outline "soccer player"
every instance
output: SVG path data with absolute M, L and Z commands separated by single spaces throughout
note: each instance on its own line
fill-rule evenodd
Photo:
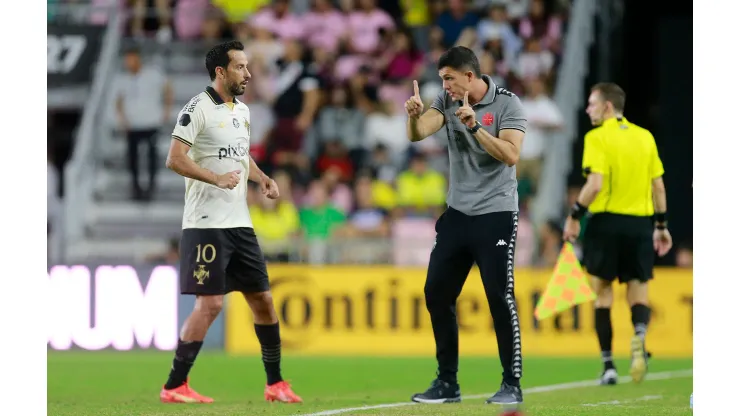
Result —
M 595 305 L 595 327 L 600 346 L 604 370 L 600 380 L 602 385 L 617 384 L 618 375 L 612 358 L 612 342 L 613 336 L 610 312 L 613 301 L 612 283 L 617 279 L 627 286 L 627 300 L 631 308 L 634 336 L 631 341 L 631 375 L 634 382 L 642 382 L 647 372 L 647 354 L 645 348 L 645 339 L 651 312 L 648 302 L 648 282 L 652 279 L 655 251 L 662 257 L 670 250 L 672 243 L 666 220 L 666 193 L 662 177 L 664 170 L 653 135 L 647 130 L 629 122 L 624 116 L 626 94 L 617 84 L 601 83 L 592 87 L 586 110 L 595 128 L 586 134 L 582 166 L 587 180 L 578 197 L 566 222 L 563 236 L 567 240 L 574 240 L 580 233 L 580 219 L 589 211 L 593 214 L 584 233 L 584 254 L 583 265 L 592 277 L 592 288 L 597 294 Z
M 180 112 L 174 129 L 166 166 L 185 178 L 186 189 L 180 250 L 180 293 L 196 295 L 195 307 L 183 326 L 168 380 L 160 392 L 160 401 L 171 403 L 212 403 L 213 399 L 196 393 L 188 384 L 188 375 L 202 346 L 207 330 L 221 311 L 225 294 L 234 291 L 242 292 L 254 316 L 256 335 L 261 345 L 264 367 L 267 374 L 267 383 L 264 394 L 266 400 L 293 403 L 302 401 L 282 378 L 280 369 L 281 345 L 278 320 L 273 304 L 264 257 L 255 235 L 247 205 L 247 179 L 258 183 L 263 194 L 272 199 L 280 196 L 276 183 L 262 172 L 249 155 L 250 135 L 250 112 L 246 105 L 234 98 L 243 94 L 250 76 L 243 44 L 231 41 L 216 46 L 207 53 L 205 63 L 212 83 L 204 91 L 190 100 Z
M 521 333 L 514 293 L 513 263 L 518 223 L 518 197 L 515 165 L 518 160 L 526 129 L 526 120 L 522 105 L 516 95 L 494 84 L 489 76 L 481 74 L 479 62 L 472 50 L 457 46 L 446 51 L 438 61 L 439 74 L 442 79 L 443 90 L 431 104 L 431 110 L 424 112 L 417 82 L 414 80 L 414 95 L 406 101 L 408 139 L 414 142 L 421 140 L 444 128 L 449 141 L 450 181 L 446 209 L 436 223 L 436 242 L 431 253 L 424 291 L 427 308 L 430 314 L 436 345 L 438 375 L 427 391 L 412 396 L 412 401 L 426 403 L 460 402 L 461 395 L 457 377 L 459 352 L 456 301 L 474 262 L 478 265 L 494 322 L 503 374 L 503 380 L 499 390 L 486 403 L 515 404 L 523 401 L 520 380 L 522 373 Z

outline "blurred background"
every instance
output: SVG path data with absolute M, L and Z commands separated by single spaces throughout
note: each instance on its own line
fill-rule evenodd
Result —
M 248 0 L 48 0 L 48 222 L 51 263 L 98 262 L 160 262 L 176 264 L 185 180 L 163 167 L 177 111 L 209 84 L 203 56 L 213 43 L 239 38 L 246 46 L 253 78 L 243 98 L 252 111 L 252 157 L 279 182 L 282 197 L 275 203 L 251 191 L 249 204 L 256 232 L 270 261 L 319 264 L 346 263 L 425 265 L 433 242 L 435 220 L 444 208 L 448 171 L 446 140 L 443 132 L 413 145 L 406 140 L 404 101 L 410 96 L 412 80 L 418 80 L 426 107 L 441 89 L 435 61 L 446 48 L 462 44 L 476 50 L 484 73 L 521 97 L 530 123 L 518 168 L 521 214 L 515 264 L 521 267 L 552 267 L 559 249 L 561 229 L 566 213 L 584 180 L 580 173 L 583 134 L 591 128 L 583 108 L 590 84 L 606 80 L 618 82 L 628 93 L 626 117 L 654 132 L 665 165 L 671 227 L 677 246 L 662 264 L 691 267 L 691 92 L 679 85 L 691 75 L 690 65 L 679 63 L 691 44 L 689 32 L 679 18 L 664 17 L 658 24 L 639 24 L 653 19 L 648 13 L 681 13 L 675 7 L 633 10 L 629 1 L 509 0 Z
M 204 65 L 205 52 L 214 44 L 229 39 L 240 39 L 246 46 L 253 77 L 242 99 L 250 108 L 252 158 L 279 183 L 281 199 L 271 202 L 252 189 L 249 204 L 256 233 L 272 268 L 282 262 L 297 265 L 356 265 L 346 273 L 367 272 L 366 264 L 425 269 L 434 240 L 434 222 L 444 208 L 448 174 L 447 138 L 441 133 L 413 145 L 406 140 L 404 102 L 412 93 L 412 81 L 417 79 L 427 108 L 442 86 L 435 65 L 440 54 L 455 44 L 475 49 L 484 73 L 520 96 L 530 123 L 517 169 L 521 210 L 515 262 L 518 269 L 551 271 L 560 250 L 563 221 L 584 180 L 580 170 L 584 135 L 591 127 L 584 110 L 590 86 L 599 81 L 615 81 L 627 91 L 626 118 L 653 131 L 664 166 L 674 250 L 657 264 L 687 271 L 691 283 L 692 251 L 692 91 L 686 86 L 691 78 L 691 4 L 602 0 L 48 0 L 48 232 L 50 268 L 87 265 L 91 274 L 98 265 L 131 265 L 145 287 L 154 266 L 177 266 L 185 180 L 163 167 L 177 113 L 187 101 L 210 84 Z

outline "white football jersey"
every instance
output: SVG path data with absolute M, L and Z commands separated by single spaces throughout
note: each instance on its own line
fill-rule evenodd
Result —
M 198 165 L 219 175 L 241 169 L 241 180 L 235 189 L 222 189 L 210 184 L 186 177 L 185 205 L 182 223 L 182 228 L 220 228 L 253 227 L 247 204 L 247 184 L 249 161 L 250 131 L 250 112 L 245 104 L 235 99 L 233 104 L 224 102 L 213 88 L 209 86 L 205 91 L 192 98 L 179 113 L 172 137 L 190 146 L 188 156 Z

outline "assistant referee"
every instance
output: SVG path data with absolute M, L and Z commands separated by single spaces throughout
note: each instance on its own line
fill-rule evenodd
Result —
M 635 334 L 631 341 L 632 362 L 630 371 L 633 381 L 641 382 L 647 372 L 647 354 L 645 348 L 645 338 L 651 311 L 648 302 L 648 282 L 652 279 L 655 253 L 663 257 L 673 245 L 666 221 L 666 193 L 662 177 L 664 170 L 653 136 L 649 131 L 629 122 L 623 115 L 627 94 L 615 83 L 599 83 L 592 87 L 586 110 L 595 128 L 587 133 L 584 141 L 583 174 L 588 178 L 566 222 L 564 236 L 565 240 L 573 240 L 580 234 L 580 220 L 588 211 L 592 214 L 584 234 L 584 255 L 583 264 L 592 278 L 592 288 L 597 294 L 595 305 L 595 328 L 599 341 L 604 369 L 600 380 L 602 385 L 616 384 L 618 377 L 612 358 L 612 343 L 613 335 L 610 312 L 613 301 L 612 283 L 618 278 L 619 282 L 627 284 L 627 299 L 630 306 Z

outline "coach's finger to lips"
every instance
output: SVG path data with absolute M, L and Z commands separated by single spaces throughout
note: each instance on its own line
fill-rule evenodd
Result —
M 468 97 L 469 93 L 467 90 L 464 95 L 463 105 L 466 107 L 469 105 L 468 102 Z

